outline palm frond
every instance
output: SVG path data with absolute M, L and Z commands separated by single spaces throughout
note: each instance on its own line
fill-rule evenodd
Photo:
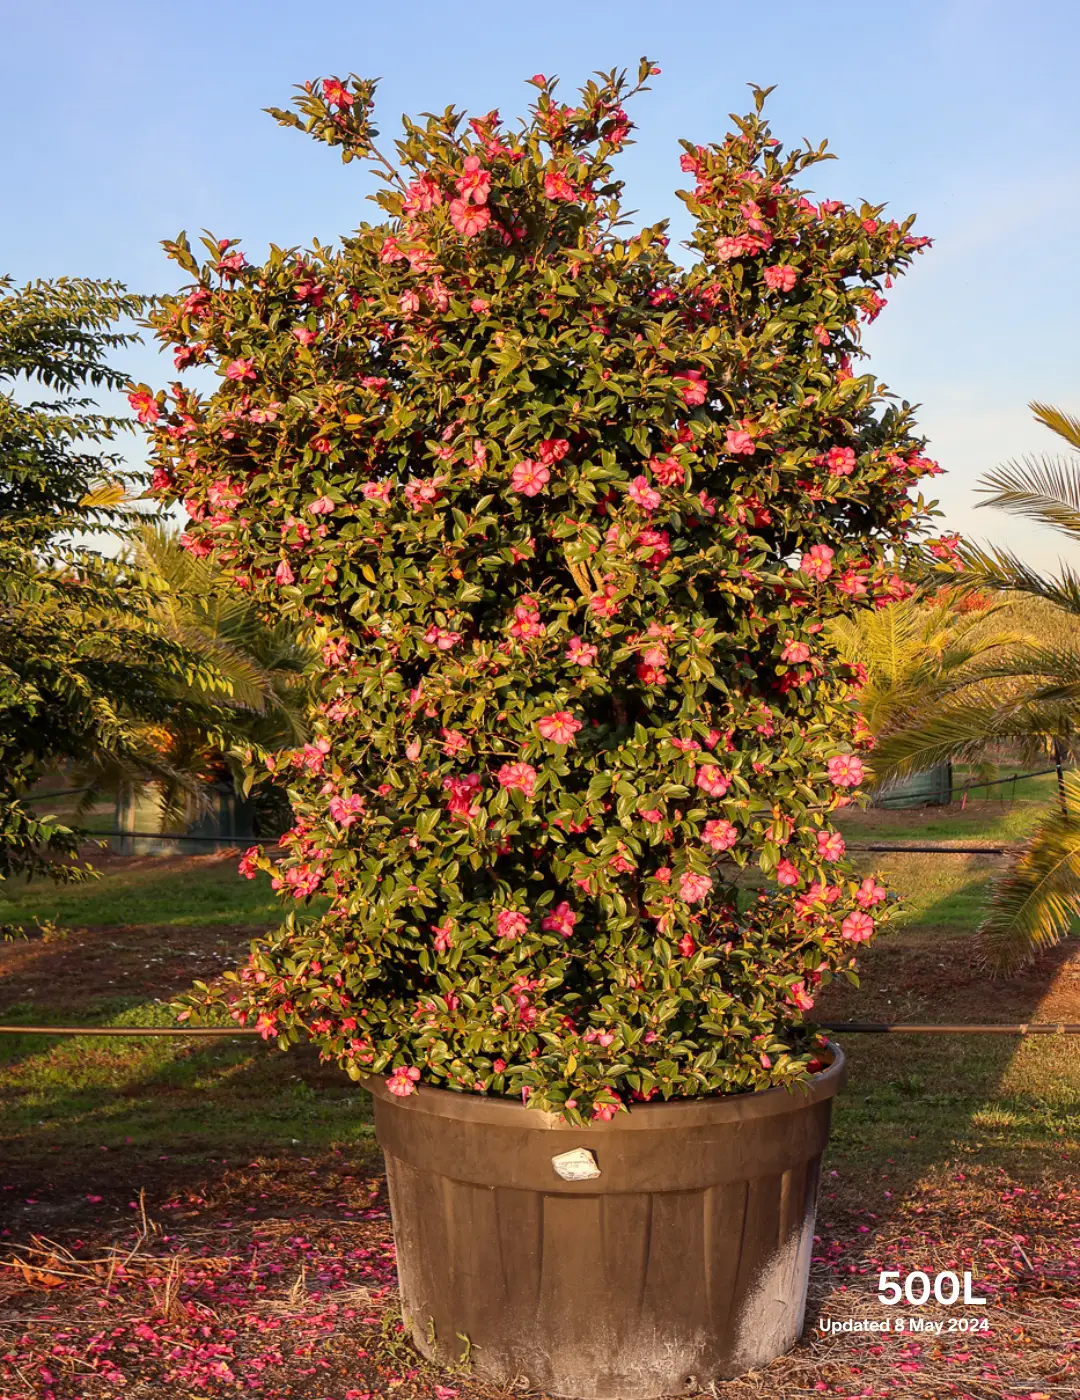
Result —
M 983 476 L 977 489 L 987 497 L 978 506 L 1005 510 L 1010 514 L 1022 516 L 1059 530 L 1074 538 L 1080 538 L 1080 464 L 1074 460 L 1049 456 L 1038 456 L 1013 460 Z
M 980 758 L 989 746 L 1005 742 L 1020 744 L 1027 754 L 1044 753 L 1054 738 L 1080 730 L 1080 704 L 1066 702 L 1033 700 L 1029 686 L 1003 684 L 979 687 L 946 699 L 931 709 L 919 705 L 896 715 L 879 740 L 874 752 L 874 771 L 879 784 L 896 781 L 948 761 L 963 761 Z
M 1034 401 L 1028 405 L 1037 419 L 1076 449 L 1080 451 L 1080 419 L 1053 406 Z
M 1013 865 L 992 886 L 990 909 L 978 933 L 987 964 L 997 973 L 1012 973 L 1031 961 L 1038 951 L 1053 946 L 1069 933 L 1080 911 L 1080 777 L 1071 773 L 1065 776 L 1065 815 L 1056 806 L 1043 818 Z
M 1014 552 L 998 548 L 986 548 L 967 542 L 960 548 L 959 557 L 964 566 L 956 585 L 970 591 L 985 590 L 1026 594 L 1046 600 L 1072 614 L 1080 616 L 1080 574 L 1062 563 L 1057 577 L 1048 577 L 1031 568 Z

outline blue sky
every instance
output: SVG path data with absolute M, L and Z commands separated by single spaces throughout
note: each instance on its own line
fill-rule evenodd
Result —
M 680 235 L 678 137 L 705 142 L 724 134 L 728 112 L 748 105 L 747 82 L 778 85 L 768 106 L 775 132 L 785 143 L 827 137 L 839 160 L 819 168 L 819 194 L 888 203 L 893 215 L 914 212 L 935 245 L 896 288 L 868 340 L 875 370 L 897 394 L 922 405 L 919 421 L 948 474 L 936 483 L 948 524 L 974 536 L 1020 547 L 1047 563 L 1058 542 L 1032 527 L 974 507 L 978 474 L 1012 456 L 1053 447 L 1053 438 L 1031 420 L 1025 404 L 1037 397 L 1080 412 L 1077 335 L 1080 318 L 1080 162 L 1080 88 L 1075 81 L 1080 12 L 1064 0 L 1031 0 L 1022 6 L 990 0 L 921 0 L 895 6 L 790 0 L 696 3 L 455 3 L 234 3 L 43 0 L 17 5 L 3 6 L 2 93 L 0 267 L 21 279 L 71 274 L 119 277 L 137 290 L 162 290 L 176 278 L 157 244 L 182 228 L 240 237 L 253 258 L 267 245 L 331 240 L 373 214 L 365 174 L 262 114 L 265 105 L 287 105 L 293 83 L 327 74 L 381 75 L 381 131 L 389 146 L 400 114 L 458 106 L 513 117 L 534 93 L 521 80 L 537 71 L 560 74 L 565 94 L 594 69 L 633 65 L 646 52 L 664 71 L 634 106 L 638 142 L 621 162 L 630 202 L 649 221 L 668 215 Z M 133 376 L 165 383 L 172 366 L 148 348 L 130 356 Z

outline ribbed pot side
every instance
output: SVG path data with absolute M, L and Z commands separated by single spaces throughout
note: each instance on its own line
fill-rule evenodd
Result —
M 373 1081 L 376 1132 L 386 1158 L 403 1312 L 420 1353 L 447 1362 L 468 1358 L 477 1375 L 499 1382 L 526 1376 L 535 1388 L 581 1400 L 644 1400 L 696 1390 L 766 1364 L 795 1345 L 803 1325 L 821 1157 L 829 1134 L 832 1099 L 846 1079 L 844 1056 L 833 1046 L 833 1063 L 801 1091 L 774 1089 L 748 1095 L 676 1103 L 639 1105 L 610 1121 L 581 1129 L 512 1102 L 425 1088 L 404 1100 L 390 1095 L 381 1080 Z M 586 1180 L 562 1180 L 551 1160 L 578 1147 L 591 1152 L 600 1176 Z

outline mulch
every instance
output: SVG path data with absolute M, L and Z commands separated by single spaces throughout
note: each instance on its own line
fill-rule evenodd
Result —
M 0 1181 L 4 1226 L 0 1233 L 0 1394 L 3 1400 L 210 1400 L 242 1393 L 263 1400 L 487 1399 L 533 1396 L 525 1380 L 499 1388 L 475 1381 L 464 1371 L 435 1371 L 419 1358 L 404 1337 L 397 1315 L 394 1253 L 384 1182 L 377 1165 L 335 1152 L 318 1159 L 294 1157 L 177 1166 L 165 1157 L 137 1168 L 143 1189 L 129 1197 L 110 1163 L 83 1167 L 76 1204 L 72 1165 L 49 1163 L 47 1182 Z M 1073 1400 L 1080 1392 L 1080 1163 L 1062 1158 L 1060 1169 L 1028 1182 L 988 1168 L 939 1167 L 911 1186 L 863 1171 L 831 1170 L 823 1187 L 805 1336 L 795 1350 L 765 1370 L 706 1392 L 723 1400 L 777 1400 L 791 1396 L 908 1397 L 912 1400 Z M 887 1308 L 876 1298 L 880 1272 L 969 1272 L 984 1306 Z M 898 1316 L 942 1322 L 942 1332 L 822 1332 L 820 1324 Z M 959 1318 L 974 1318 L 981 1331 L 947 1330 Z

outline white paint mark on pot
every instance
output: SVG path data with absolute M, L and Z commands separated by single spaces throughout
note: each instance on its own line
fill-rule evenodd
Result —
M 594 1155 L 589 1149 L 577 1148 L 552 1157 L 552 1165 L 557 1175 L 567 1181 L 581 1181 L 595 1179 L 601 1175 Z
M 743 1305 L 736 1329 L 736 1338 L 732 1353 L 732 1374 L 762 1367 L 794 1346 L 802 1330 L 805 1312 L 814 1223 L 814 1203 L 812 1199 L 801 1230 L 793 1233 L 762 1270 Z

